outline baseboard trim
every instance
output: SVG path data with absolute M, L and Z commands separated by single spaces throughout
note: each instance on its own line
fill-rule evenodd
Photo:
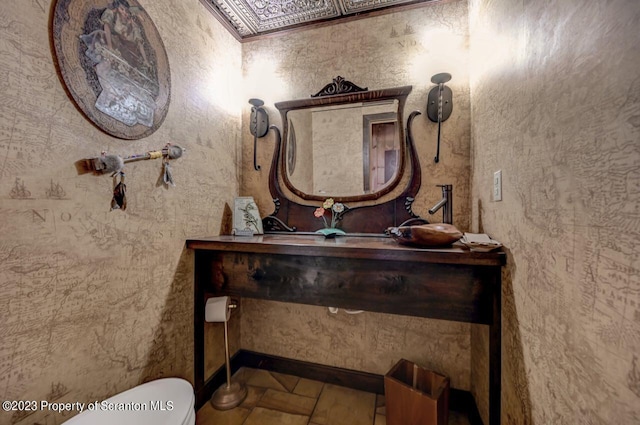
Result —
M 232 375 L 242 367 L 246 367 L 293 375 L 303 378 L 314 380 L 379 394 L 384 394 L 384 376 L 370 373 L 318 364 L 245 350 L 238 350 L 230 360 Z M 450 393 L 450 409 L 467 414 L 471 425 L 483 425 L 473 395 L 468 391 L 451 388 Z M 205 384 L 201 391 L 196 396 L 196 409 L 200 409 L 211 397 L 214 391 L 226 382 L 226 371 L 223 364 Z
M 380 394 L 384 394 L 384 384 L 382 376 L 370 373 L 328 366 L 297 360 L 280 357 L 246 350 L 242 350 L 238 353 L 240 362 L 247 367 L 292 375 L 304 378 L 347 387 L 364 391 L 373 392 Z

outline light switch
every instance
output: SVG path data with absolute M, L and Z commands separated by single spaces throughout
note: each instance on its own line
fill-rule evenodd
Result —
M 496 201 L 501 201 L 502 199 L 502 174 L 501 170 L 497 170 L 499 171 L 494 172 L 493 181 L 493 200 Z

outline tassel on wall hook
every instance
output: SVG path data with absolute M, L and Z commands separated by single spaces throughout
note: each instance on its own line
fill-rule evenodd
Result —
M 175 187 L 175 183 L 174 183 L 172 174 L 169 162 L 165 159 L 164 161 L 163 159 L 163 181 L 166 187 L 170 186 Z
M 113 174 L 113 183 L 114 187 L 113 192 L 113 197 L 111 203 L 111 210 L 117 209 L 126 210 L 127 205 L 126 194 L 125 173 L 120 171 Z M 118 177 L 120 177 L 120 181 L 118 183 Z
M 439 162 L 440 151 L 441 129 L 442 122 L 446 121 L 451 115 L 453 106 L 452 99 L 452 90 L 443 84 L 451 80 L 451 74 L 445 73 L 440 73 L 435 75 L 431 78 L 431 82 L 437 84 L 437 86 L 431 89 L 428 96 L 427 109 L 427 114 L 430 120 L 438 123 L 437 150 L 434 160 L 435 164 Z
M 163 182 L 167 188 L 170 186 L 175 187 L 175 184 L 173 178 L 169 161 L 171 159 L 176 159 L 181 157 L 185 149 L 181 148 L 178 146 L 168 143 L 162 151 L 163 163 Z

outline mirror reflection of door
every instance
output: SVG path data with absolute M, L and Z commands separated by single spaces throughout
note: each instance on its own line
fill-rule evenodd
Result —
M 367 193 L 375 192 L 383 188 L 395 175 L 398 164 L 398 155 L 400 147 L 399 142 L 397 123 L 395 114 L 386 114 L 365 115 L 364 118 L 365 136 L 363 140 L 363 156 L 364 192 Z M 371 137 L 366 137 L 367 133 Z
M 324 197 L 356 196 L 375 193 L 385 189 L 397 176 L 402 162 L 400 137 L 401 125 L 398 121 L 399 100 L 395 99 L 376 102 L 356 102 L 345 104 L 322 106 L 288 111 L 286 116 L 288 129 L 283 161 L 285 174 L 296 189 L 306 194 L 318 195 Z M 377 133 L 374 138 L 372 132 Z

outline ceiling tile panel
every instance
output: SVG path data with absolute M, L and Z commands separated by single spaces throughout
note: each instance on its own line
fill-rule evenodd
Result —
M 384 9 L 409 4 L 427 2 L 431 0 L 200 0 L 207 4 L 217 17 L 234 29 L 239 38 L 246 38 L 251 36 L 299 26 L 367 12 L 379 9 Z
M 415 3 L 415 0 L 339 0 L 340 2 L 341 10 L 343 14 L 348 15 L 361 12 L 393 6 L 409 3 Z

